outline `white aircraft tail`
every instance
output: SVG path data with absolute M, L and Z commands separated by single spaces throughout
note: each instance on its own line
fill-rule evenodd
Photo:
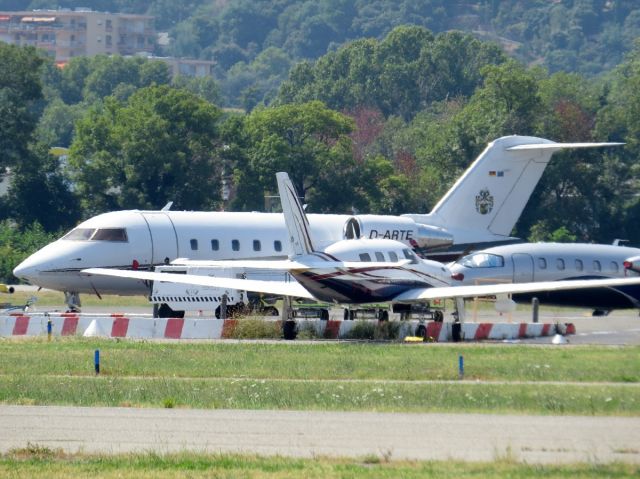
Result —
M 412 214 L 407 215 L 419 223 L 442 227 L 453 233 L 473 230 L 477 232 L 486 231 L 491 236 L 509 236 L 554 152 L 562 149 L 575 148 L 613 146 L 622 143 L 556 143 L 546 139 L 523 136 L 506 136 L 491 142 L 482 153 L 427 215 Z M 456 235 L 457 242 L 463 239 Z
M 314 250 L 310 234 L 310 226 L 303 208 L 300 202 L 295 189 L 286 172 L 278 172 L 276 175 L 283 212 L 290 239 L 292 255 L 297 256 L 311 254 Z

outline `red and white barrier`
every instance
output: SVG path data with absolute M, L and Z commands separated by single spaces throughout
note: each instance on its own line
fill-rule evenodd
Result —
M 148 315 L 132 315 L 114 314 L 109 316 L 68 313 L 15 313 L 10 315 L 0 316 L 0 336 L 38 336 L 47 335 L 48 322 L 51 321 L 51 333 L 56 336 L 90 336 L 97 337 L 155 339 L 219 339 L 231 337 L 237 321 L 233 319 L 183 318 L 153 318 Z M 558 333 L 565 335 L 575 334 L 575 326 L 571 324 L 527 323 L 462 323 L 460 327 L 460 340 L 467 341 L 519 339 L 554 335 Z M 399 338 L 424 334 L 427 340 L 439 342 L 453 341 L 453 323 L 405 321 L 400 323 Z M 298 322 L 298 329 L 313 328 L 318 336 L 330 339 L 349 338 L 349 333 L 360 321 L 337 321 L 305 320 Z

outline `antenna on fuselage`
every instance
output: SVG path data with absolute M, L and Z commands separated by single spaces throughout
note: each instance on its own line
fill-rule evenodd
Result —
M 161 210 L 162 211 L 169 211 L 171 208 L 173 204 L 173 201 L 169 201 Z
M 310 254 L 314 251 L 310 233 L 310 226 L 302 205 L 297 195 L 297 193 L 288 175 L 286 172 L 278 172 L 276 175 L 278 186 L 285 222 L 289 235 L 291 250 L 294 256 Z

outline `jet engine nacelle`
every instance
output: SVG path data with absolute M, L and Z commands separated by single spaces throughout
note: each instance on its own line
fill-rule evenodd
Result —
M 410 218 L 397 216 L 363 215 L 358 215 L 350 218 L 345 224 L 343 231 L 343 239 L 356 239 L 360 238 L 377 239 L 390 239 L 404 242 L 414 247 L 422 249 L 433 249 L 453 245 L 453 236 L 443 229 L 438 227 L 417 223 Z

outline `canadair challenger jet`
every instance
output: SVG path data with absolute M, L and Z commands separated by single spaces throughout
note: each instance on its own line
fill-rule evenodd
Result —
M 35 285 L 64 292 L 69 306 L 80 306 L 79 293 L 133 295 L 149 294 L 145 282 L 119 277 L 94 276 L 89 280 L 79 272 L 90 267 L 148 270 L 179 258 L 194 260 L 267 259 L 286 258 L 290 251 L 283 215 L 273 213 L 194 212 L 180 211 L 143 211 L 134 210 L 106 213 L 85 221 L 60 239 L 46 246 L 26 259 L 13 270 L 15 276 Z M 344 239 L 357 240 L 361 238 L 400 240 L 404 245 L 436 259 L 454 259 L 469 250 L 518 240 L 509 235 L 554 152 L 562 149 L 609 146 L 618 143 L 556 143 L 545 139 L 521 136 L 508 136 L 493 141 L 449 190 L 429 214 L 408 214 L 400 216 L 360 215 L 308 215 L 312 235 L 317 247 L 323 248 Z

